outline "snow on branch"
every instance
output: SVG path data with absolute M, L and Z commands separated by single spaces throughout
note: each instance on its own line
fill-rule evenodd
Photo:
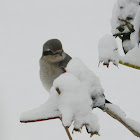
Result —
M 98 47 L 99 55 L 99 63 L 102 62 L 103 62 L 103 65 L 107 65 L 105 66 L 109 67 L 109 63 L 112 62 L 113 62 L 114 65 L 118 66 L 119 60 L 119 56 L 117 43 L 114 37 L 110 35 L 106 35 L 102 37 L 99 41 Z
M 137 122 L 131 119 L 127 118 L 126 117 L 126 116 L 122 110 L 117 106 L 113 104 L 106 104 L 105 107 L 105 112 L 115 119 L 117 120 L 122 124 L 135 135 L 135 136 L 140 137 L 140 123 Z
M 22 120 L 21 118 L 20 122 L 23 123 L 27 123 L 38 122 L 50 120 L 55 119 L 60 119 L 60 117 L 55 117 L 51 118 L 52 117 L 48 118 L 44 118 L 40 119 L 35 119 L 27 120 L 29 119 L 25 120 L 26 119 Z
M 137 123 L 131 120 L 126 118 L 123 112 L 116 106 L 110 103 L 106 103 L 105 94 L 104 96 L 104 91 L 102 88 L 99 78 L 91 71 L 87 68 L 83 62 L 82 62 L 77 58 L 73 58 L 69 63 L 64 71 L 64 73 L 57 78 L 54 82 L 50 92 L 50 95 L 47 101 L 39 107 L 35 109 L 25 112 L 21 115 L 20 122 L 25 123 L 44 121 L 54 119 L 61 119 L 70 140 L 72 139 L 68 130 L 69 126 L 70 127 L 72 123 L 72 121 L 74 126 L 73 131 L 76 131 L 81 132 L 82 127 L 85 126 L 87 130 L 88 133 L 92 136 L 96 134 L 97 136 L 99 132 L 100 127 L 98 123 L 98 119 L 96 115 L 92 113 L 92 109 L 96 108 L 96 107 L 101 109 L 120 122 L 134 134 L 139 137 L 140 137 L 140 125 Z
M 98 77 L 85 66 L 83 62 L 82 62 L 77 58 L 73 58 L 69 63 L 67 66 L 66 71 L 63 67 L 65 73 L 61 75 L 54 81 L 53 86 L 50 91 L 50 95 L 49 98 L 44 104 L 37 108 L 26 112 L 21 115 L 21 122 L 25 122 L 26 123 L 31 122 L 35 122 L 53 119 L 57 118 L 61 118 L 62 122 L 65 127 L 70 127 L 73 121 L 74 128 L 73 131 L 80 131 L 81 127 L 85 126 L 87 130 L 87 132 L 93 136 L 94 134 L 98 134 L 100 128 L 98 123 L 98 119 L 95 114 L 92 113 L 92 108 L 97 107 L 104 107 L 105 101 L 105 97 L 103 93 L 103 90 Z
M 111 23 L 112 29 L 112 33 L 115 38 L 118 37 L 121 39 L 122 43 L 122 48 L 124 52 L 125 56 L 124 57 L 120 56 L 119 59 L 119 63 L 126 66 L 137 69 L 140 69 L 140 51 L 139 47 L 140 37 L 140 1 L 138 0 L 117 0 L 117 1 L 114 5 L 113 11 L 112 14 Z M 116 62 L 114 63 L 115 60 L 118 59 L 118 56 L 114 56 L 116 52 L 113 52 L 114 46 L 116 46 L 116 44 L 110 36 L 110 40 L 106 37 L 108 36 L 105 36 L 101 38 L 99 42 L 99 61 L 101 62 L 108 67 L 109 66 L 109 62 L 113 62 L 113 64 L 116 64 Z M 111 44 L 114 42 L 114 45 Z
M 102 37 L 99 41 L 98 47 L 99 53 L 99 63 L 102 62 L 103 62 L 103 65 L 107 65 L 105 66 L 109 67 L 109 63 L 112 62 L 114 65 L 118 66 L 118 62 L 119 63 L 123 65 L 137 69 L 140 69 L 140 47 L 135 47 L 131 50 L 124 56 L 120 56 L 119 51 L 118 53 L 118 48 L 116 40 L 113 38 L 114 37 L 110 35 L 106 35 Z
M 37 108 L 36 108 L 32 110 L 27 111 L 23 113 L 22 114 L 20 120 L 21 123 L 25 123 L 36 122 L 44 121 L 53 119 L 57 119 L 61 117 L 61 116 L 60 112 L 53 107 L 55 105 L 53 105 L 48 102 L 50 101 L 46 102 L 42 105 Z
M 124 62 L 120 61 L 119 62 L 119 63 L 125 66 L 129 67 L 140 70 L 140 66 L 136 66 L 136 65 Z

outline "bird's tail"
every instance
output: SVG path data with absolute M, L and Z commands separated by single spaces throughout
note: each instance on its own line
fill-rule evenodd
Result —
M 113 104 L 111 102 L 106 99 L 105 98 L 105 103 Z

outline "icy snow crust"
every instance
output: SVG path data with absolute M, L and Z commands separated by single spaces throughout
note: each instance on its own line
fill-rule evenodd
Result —
M 74 123 L 74 129 L 80 129 L 84 124 L 89 132 L 93 132 L 94 133 L 99 131 L 99 128 L 98 119 L 95 114 L 92 113 L 92 108 L 97 107 L 104 107 L 105 103 L 105 99 L 104 92 L 101 85 L 98 77 L 83 64 L 85 63 L 81 62 L 78 58 L 73 58 L 69 63 L 66 68 L 67 72 L 61 75 L 54 81 L 53 86 L 50 91 L 50 96 L 48 100 L 42 105 L 38 108 L 26 112 L 22 114 L 21 119 L 21 121 L 35 120 L 51 118 L 56 117 L 62 117 L 62 121 L 64 125 L 69 127 L 70 126 L 73 121 Z M 60 93 L 59 95 L 56 89 L 59 89 Z

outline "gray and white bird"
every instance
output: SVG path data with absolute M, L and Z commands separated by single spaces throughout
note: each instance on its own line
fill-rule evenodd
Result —
M 57 39 L 52 39 L 48 41 L 43 45 L 43 50 L 42 57 L 40 59 L 40 77 L 43 85 L 45 89 L 49 92 L 53 84 L 53 81 L 64 72 L 63 69 L 64 68 L 66 67 L 68 63 L 71 59 L 71 57 L 63 51 L 62 45 L 60 41 Z
M 40 77 L 43 85 L 45 89 L 49 92 L 51 88 L 53 85 L 54 80 L 58 77 L 63 73 L 64 73 L 64 69 L 62 68 L 65 68 L 70 60 L 72 59 L 68 54 L 64 52 L 62 46 L 61 42 L 57 39 L 52 39 L 48 41 L 43 45 L 43 50 L 42 57 L 40 59 Z M 97 101 L 98 103 L 99 98 L 103 98 L 105 99 L 105 103 L 110 103 L 107 99 L 106 101 L 104 94 L 102 94 L 95 97 L 91 97 L 93 101 L 93 102 L 95 105 Z M 100 105 L 102 106 L 97 106 L 100 108 L 104 108 L 104 105 Z M 95 107 L 97 107 L 96 105 Z

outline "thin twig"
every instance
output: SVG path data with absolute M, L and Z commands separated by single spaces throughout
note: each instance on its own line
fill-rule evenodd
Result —
M 120 61 L 118 62 L 121 64 L 129 67 L 140 70 L 140 66 L 132 65 L 134 64 L 127 63 Z
M 130 33 L 131 32 L 128 32 L 124 33 L 117 33 L 112 35 L 116 37 L 118 36 L 125 35 L 129 35 Z
M 130 32 L 134 32 L 135 31 L 134 28 L 133 24 L 132 24 L 126 20 L 118 18 L 120 21 L 125 22 L 126 25 Z M 129 26 L 130 24 L 132 27 L 132 28 Z
M 28 123 L 37 122 L 50 120 L 55 119 L 60 119 L 60 117 L 52 117 L 44 119 L 31 120 L 22 120 L 19 122 L 24 123 Z
M 67 134 L 69 138 L 69 140 L 72 140 L 72 137 L 69 131 L 68 127 L 65 127 L 63 124 L 63 128 L 64 127 Z
M 60 119 L 61 121 L 60 117 L 52 117 L 50 118 L 43 119 L 33 120 L 22 120 L 19 122 L 23 123 L 27 123 L 38 122 L 50 120 L 55 119 Z M 72 140 L 72 137 L 68 129 L 68 127 L 66 127 L 63 125 L 64 128 L 66 132 L 68 137 L 69 137 L 69 140 Z

